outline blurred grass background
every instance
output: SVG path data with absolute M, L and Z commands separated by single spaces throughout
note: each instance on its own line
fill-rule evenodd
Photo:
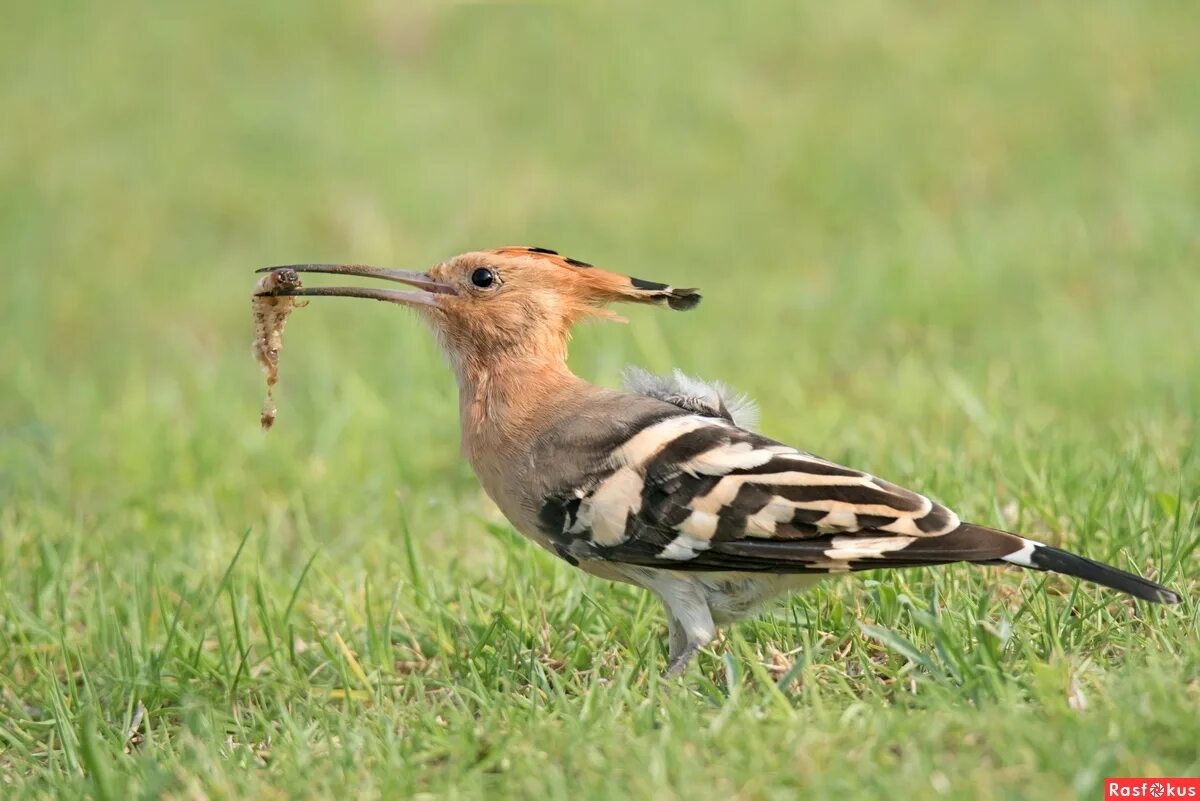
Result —
M 965 568 L 835 583 L 733 632 L 682 685 L 659 685 L 661 619 L 641 594 L 580 577 L 518 540 L 491 508 L 458 455 L 455 388 L 431 337 L 399 309 L 347 301 L 312 304 L 289 326 L 275 431 L 258 430 L 262 378 L 249 353 L 252 268 L 299 261 L 353 261 L 419 269 L 464 250 L 508 244 L 546 245 L 621 272 L 703 288 L 706 303 L 688 316 L 632 310 L 630 327 L 590 326 L 578 332 L 571 361 L 581 375 L 611 384 L 627 362 L 721 378 L 761 400 L 767 434 L 931 491 L 970 519 L 1013 527 L 1195 590 L 1200 388 L 1200 10 L 1190 4 L 689 4 L 111 3 L 50 1 L 7 7 L 0 39 L 0 635 L 0 783 L 29 796 L 261 797 L 534 794 L 549 797 L 945 796 L 979 798 L 1098 797 L 1104 775 L 1200 772 L 1196 609 L 1141 609 L 1067 582 Z

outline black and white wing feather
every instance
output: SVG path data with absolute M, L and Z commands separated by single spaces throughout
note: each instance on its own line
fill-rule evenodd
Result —
M 735 426 L 726 418 L 683 413 L 655 421 L 637 432 L 613 452 L 607 472 L 563 500 L 562 528 L 552 533 L 572 556 L 686 570 L 742 570 L 776 572 L 825 572 L 866 568 L 881 560 L 910 564 L 920 551 L 923 563 L 961 560 L 968 555 L 934 558 L 932 552 L 946 549 L 925 546 L 901 555 L 916 542 L 941 538 L 960 526 L 954 513 L 926 497 L 857 470 L 849 469 Z M 559 520 L 553 500 L 542 521 L 553 524 Z
M 720 392 L 713 397 L 691 385 L 674 399 L 670 384 L 652 387 L 646 394 L 672 404 L 656 403 L 642 421 L 626 421 L 620 442 L 614 442 L 602 464 L 582 478 L 552 491 L 541 500 L 540 525 L 560 555 L 571 561 L 598 560 L 679 571 L 724 571 L 774 573 L 827 573 L 960 562 L 1003 563 L 1066 573 L 1111 586 L 1150 600 L 1168 600 L 1176 596 L 1152 582 L 1003 531 L 962 523 L 954 512 L 930 498 L 858 470 L 845 467 L 738 427 Z

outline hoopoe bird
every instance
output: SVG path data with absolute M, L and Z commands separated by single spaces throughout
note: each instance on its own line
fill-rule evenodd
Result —
M 770 598 L 812 585 L 828 574 L 966 562 L 1050 571 L 1090 581 L 1147 601 L 1175 604 L 1181 597 L 1153 581 L 1012 533 L 961 521 L 953 511 L 924 495 L 755 433 L 752 406 L 720 385 L 631 371 L 624 391 L 601 388 L 575 375 L 565 362 L 571 326 L 587 318 L 621 319 L 605 307 L 619 301 L 690 310 L 702 300 L 698 291 L 620 275 L 539 247 L 508 247 L 462 254 L 423 273 L 352 265 L 307 264 L 278 269 L 376 278 L 408 285 L 417 292 L 357 287 L 282 288 L 262 295 L 347 296 L 391 302 L 416 309 L 436 333 L 458 380 L 463 449 L 484 489 L 517 530 L 573 566 L 605 579 L 631 583 L 656 593 L 665 607 L 669 641 L 667 677 L 678 677 L 721 625 L 745 617 Z

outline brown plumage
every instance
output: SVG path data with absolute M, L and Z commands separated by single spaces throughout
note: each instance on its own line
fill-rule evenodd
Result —
M 291 265 L 290 270 L 375 277 L 418 287 L 418 292 L 343 287 L 278 290 L 270 295 L 327 295 L 371 298 L 415 307 L 431 325 L 447 353 L 458 379 L 464 451 L 484 488 L 518 530 L 568 562 L 598 576 L 646 586 L 664 601 L 670 633 L 669 676 L 681 673 L 697 650 L 712 639 L 717 624 L 742 618 L 769 597 L 814 583 L 822 575 L 885 567 L 927 566 L 963 561 L 1050 570 L 1096 582 L 1152 602 L 1177 603 L 1177 594 L 1147 579 L 1002 531 L 961 522 L 951 510 L 920 494 L 785 445 L 753 432 L 746 401 L 721 387 L 682 376 L 658 377 L 633 372 L 624 392 L 597 387 L 572 374 L 565 361 L 571 326 L 589 317 L 620 319 L 605 307 L 616 302 L 648 303 L 685 311 L 700 302 L 696 290 L 619 275 L 544 248 L 508 247 L 463 254 L 422 273 L 347 265 Z

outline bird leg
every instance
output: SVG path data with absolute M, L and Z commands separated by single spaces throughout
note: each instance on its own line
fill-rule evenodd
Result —
M 690 578 L 680 578 L 661 574 L 656 577 L 651 587 L 662 599 L 668 621 L 669 644 L 668 665 L 663 678 L 672 679 L 681 677 L 698 651 L 712 640 L 717 631 L 705 598 L 699 584 Z
M 666 679 L 673 679 L 681 677 L 685 672 L 692 659 L 702 646 L 700 640 L 689 640 L 683 625 L 668 611 L 669 648 L 668 659 L 668 665 L 662 676 Z

